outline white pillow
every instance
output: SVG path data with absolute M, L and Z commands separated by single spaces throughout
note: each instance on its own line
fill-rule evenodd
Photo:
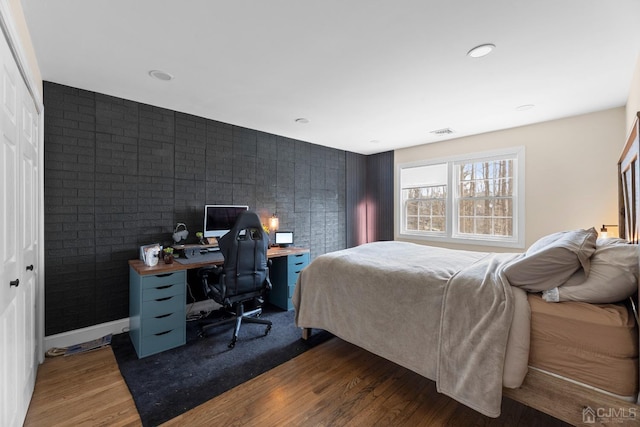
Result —
M 505 268 L 504 272 L 511 285 L 522 288 L 531 292 L 539 292 L 554 288 L 563 284 L 577 271 L 581 268 L 588 273 L 590 266 L 590 257 L 595 251 L 597 235 L 595 228 L 585 230 L 577 230 L 554 233 L 544 237 L 532 244 L 523 257 L 518 258 Z
M 628 244 L 625 240 L 616 238 L 597 239 L 596 250 L 591 259 L 591 270 L 587 278 L 583 269 L 578 270 L 568 281 L 557 288 L 543 293 L 543 297 L 547 302 L 570 301 L 576 301 L 592 303 L 609 303 L 621 301 L 635 294 L 638 290 L 639 258 L 639 247 L 635 244 Z

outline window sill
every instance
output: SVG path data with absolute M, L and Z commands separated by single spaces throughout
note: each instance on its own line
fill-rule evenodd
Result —
M 429 241 L 441 243 L 449 243 L 461 245 L 467 245 L 491 247 L 509 248 L 520 249 L 524 249 L 524 238 L 522 241 L 510 240 L 485 239 L 481 238 L 473 239 L 474 238 L 451 237 L 443 235 L 426 235 L 419 233 L 409 233 L 406 232 L 397 234 L 397 238 L 409 240 L 418 240 L 427 242 Z

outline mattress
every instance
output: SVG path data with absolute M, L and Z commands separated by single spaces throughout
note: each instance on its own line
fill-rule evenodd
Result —
M 531 340 L 529 360 L 529 366 L 553 373 L 597 388 L 621 396 L 632 396 L 638 392 L 638 329 L 634 316 L 624 304 L 592 304 L 576 302 L 546 303 L 539 294 L 528 294 L 528 299 L 531 309 Z

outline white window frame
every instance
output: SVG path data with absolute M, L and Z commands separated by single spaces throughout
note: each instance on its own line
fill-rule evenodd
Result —
M 525 240 L 525 150 L 523 146 L 510 148 L 421 161 L 398 164 L 396 169 L 398 236 L 404 239 L 432 241 L 463 244 L 516 248 L 524 248 Z M 458 207 L 457 200 L 458 190 L 456 172 L 456 165 L 467 162 L 471 163 L 504 159 L 514 159 L 514 169 L 513 176 L 514 182 L 513 207 L 513 235 L 508 237 L 461 234 L 457 233 L 458 225 Z M 402 198 L 402 188 L 401 175 L 403 169 L 430 165 L 447 164 L 447 170 L 446 232 L 431 232 L 409 231 L 405 229 L 405 208 Z

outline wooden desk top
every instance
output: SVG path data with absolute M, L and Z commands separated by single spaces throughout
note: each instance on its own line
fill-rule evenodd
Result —
M 152 267 L 146 266 L 142 260 L 136 259 L 128 261 L 129 265 L 140 275 L 161 274 L 198 268 L 215 265 L 222 265 L 223 261 L 212 262 L 210 261 L 199 263 L 182 264 L 174 260 L 173 264 L 166 264 L 161 260 L 159 260 L 158 264 Z M 267 258 L 273 258 L 291 255 L 294 254 L 300 254 L 309 252 L 309 249 L 294 247 L 288 247 L 282 248 L 278 247 L 268 248 Z

